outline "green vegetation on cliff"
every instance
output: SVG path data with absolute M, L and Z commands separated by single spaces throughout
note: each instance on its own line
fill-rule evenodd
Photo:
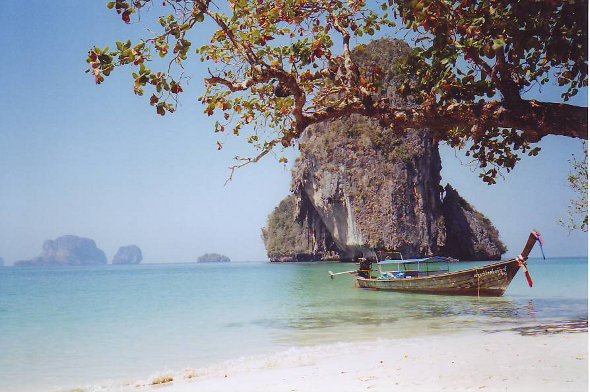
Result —
M 278 204 L 269 216 L 266 227 L 262 229 L 262 237 L 265 244 L 268 256 L 273 261 L 292 261 L 290 259 L 297 255 L 300 257 L 309 258 L 310 248 L 309 237 L 306 230 L 295 220 L 296 204 L 296 199 L 294 195 L 289 195 Z

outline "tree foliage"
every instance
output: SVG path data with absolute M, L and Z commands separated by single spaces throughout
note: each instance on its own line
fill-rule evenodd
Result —
M 437 139 L 458 147 L 469 147 L 467 152 L 480 167 L 483 180 L 493 184 L 500 169 L 512 170 L 522 154 L 536 155 L 539 149 L 530 145 L 548 134 L 587 139 L 587 109 L 565 103 L 587 86 L 587 1 L 534 0 L 428 1 L 423 0 L 366 2 L 361 0 L 232 0 L 214 3 L 209 0 L 115 0 L 106 4 L 126 23 L 146 22 L 151 14 L 162 13 L 158 20 L 160 31 L 138 42 L 116 42 L 116 49 L 94 47 L 88 54 L 89 71 L 100 85 L 117 67 L 133 67 L 134 92 L 140 96 L 148 89 L 150 103 L 160 115 L 175 111 L 177 98 L 186 82 L 185 63 L 195 56 L 211 65 L 201 98 L 205 113 L 218 119 L 214 130 L 243 136 L 259 150 L 254 157 L 240 159 L 234 168 L 257 161 L 277 147 L 294 145 L 308 125 L 356 114 L 374 118 L 398 134 L 409 128 L 429 128 Z M 405 34 L 416 46 L 406 62 L 399 64 L 399 74 L 406 77 L 396 82 L 397 95 L 383 94 L 390 86 L 387 70 L 377 61 L 362 64 L 352 55 L 351 40 L 380 32 L 392 35 Z M 562 103 L 523 99 L 528 89 L 555 81 L 563 87 Z M 203 22 L 214 30 L 203 39 L 202 32 L 207 30 Z M 159 67 L 155 55 L 165 59 L 165 65 Z M 153 71 L 147 64 L 162 68 Z
M 574 192 L 576 196 L 570 202 L 567 219 L 561 219 L 560 223 L 571 231 L 575 230 L 588 231 L 588 151 L 587 144 L 585 141 L 584 146 L 584 154 L 582 159 L 577 159 L 573 156 L 569 163 L 573 164 L 568 177 L 568 185 Z

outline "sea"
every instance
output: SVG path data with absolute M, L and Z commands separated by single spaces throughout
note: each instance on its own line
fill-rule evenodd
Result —
M 523 272 L 519 272 L 504 296 L 499 298 L 465 297 L 366 291 L 355 288 L 353 276 L 343 275 L 331 281 L 328 271 L 336 272 L 354 269 L 354 264 L 334 263 L 295 263 L 241 262 L 206 264 L 157 264 L 38 268 L 0 267 L 0 392 L 15 392 L 110 390 L 108 386 L 119 385 L 145 379 L 162 372 L 202 368 L 245 357 L 269 355 L 289 349 L 343 342 L 353 342 L 512 329 L 524 326 L 588 319 L 588 258 L 529 259 L 529 268 L 534 284 L 533 288 L 528 287 Z M 457 270 L 482 264 L 460 262 L 451 266 Z

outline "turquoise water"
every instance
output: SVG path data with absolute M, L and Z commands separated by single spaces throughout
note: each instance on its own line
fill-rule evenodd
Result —
M 587 259 L 530 260 L 529 265 L 535 286 L 529 289 L 522 273 L 518 274 L 503 298 L 456 297 L 364 291 L 354 288 L 352 276 L 344 276 L 330 281 L 327 270 L 342 271 L 355 268 L 350 264 L 319 263 L 285 264 L 254 263 L 194 264 L 45 268 L 32 269 L 0 268 L 0 391 L 50 391 L 66 388 L 145 379 L 159 371 L 201 367 L 238 356 L 266 354 L 297 346 L 381 338 L 395 338 L 476 330 L 503 329 L 537 322 L 586 319 L 588 312 Z M 459 263 L 453 267 L 462 270 L 475 264 Z

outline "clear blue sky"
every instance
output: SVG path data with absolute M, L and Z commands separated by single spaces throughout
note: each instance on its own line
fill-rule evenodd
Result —
M 3 59 L 0 63 L 0 110 L 2 121 L 0 128 L 0 255 L 8 264 L 38 255 L 44 240 L 70 234 L 93 238 L 111 259 L 120 245 L 136 244 L 142 248 L 146 262 L 191 261 L 204 252 L 221 252 L 236 260 L 263 260 L 267 258 L 259 234 L 269 212 L 289 192 L 290 172 L 272 158 L 239 171 L 231 183 L 224 185 L 233 156 L 252 153 L 245 140 L 227 137 L 223 151 L 217 151 L 213 124 L 196 101 L 205 69 L 201 63 L 193 63 L 190 71 L 193 76 L 178 112 L 172 116 L 158 117 L 143 97 L 134 96 L 131 90 L 131 76 L 121 71 L 98 88 L 85 72 L 86 51 L 95 44 L 102 46 L 143 33 L 138 26 L 126 26 L 105 7 L 106 1 L 76 1 L 36 2 L 7 1 L 0 6 L 0 28 Z M 512 255 L 518 253 L 531 227 L 539 228 L 547 240 L 547 253 L 552 256 L 587 255 L 587 234 L 569 232 L 557 224 L 558 218 L 566 215 L 568 201 L 572 196 L 566 183 L 570 155 L 582 153 L 581 141 L 562 138 L 547 138 L 541 143 L 543 150 L 538 158 L 526 160 L 499 185 L 488 187 L 448 149 L 442 148 L 444 182 L 449 181 L 468 200 L 496 224 Z M 586 95 L 575 102 L 586 105 Z M 548 91 L 550 98 L 557 99 L 555 91 Z

